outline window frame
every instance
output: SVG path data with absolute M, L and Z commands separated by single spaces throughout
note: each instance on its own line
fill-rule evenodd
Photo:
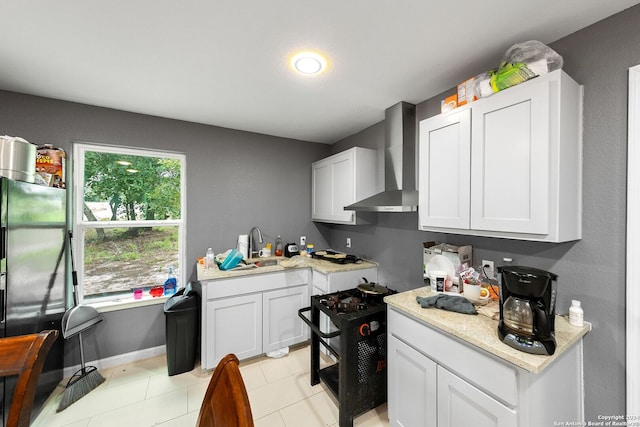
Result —
M 108 228 L 139 227 L 174 226 L 178 227 L 178 272 L 177 277 L 179 286 L 185 287 L 186 249 L 186 223 L 185 219 L 187 214 L 186 197 L 186 154 L 165 150 L 158 150 L 126 146 L 109 145 L 87 142 L 74 142 L 73 147 L 73 190 L 72 217 L 74 265 L 78 279 L 77 299 L 79 303 L 98 305 L 105 303 L 125 303 L 127 308 L 135 301 L 134 305 L 147 305 L 152 297 L 144 296 L 142 300 L 134 300 L 133 293 L 126 295 L 122 293 L 104 296 L 85 297 L 83 284 L 84 270 L 84 234 L 87 229 Z M 84 161 L 86 152 L 99 152 L 113 154 L 168 158 L 179 160 L 180 164 L 180 219 L 120 221 L 85 221 L 83 217 L 84 189 Z M 152 298 L 156 301 L 161 302 L 167 298 Z

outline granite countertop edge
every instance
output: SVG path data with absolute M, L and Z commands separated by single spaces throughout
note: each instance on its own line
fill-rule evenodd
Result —
M 315 259 L 306 257 L 295 260 L 295 265 L 291 267 L 286 267 L 279 264 L 282 261 L 291 259 L 283 257 L 270 257 L 265 260 L 274 260 L 278 261 L 278 265 L 270 265 L 251 269 L 239 270 L 231 270 L 223 271 L 216 268 L 209 270 L 204 269 L 202 265 L 197 264 L 197 281 L 208 281 L 264 274 L 299 269 L 310 269 L 325 274 L 337 272 L 351 271 L 369 268 L 374 268 L 378 266 L 376 262 L 368 260 L 363 260 L 356 263 L 352 263 L 338 264 L 323 260 Z
M 385 301 L 389 306 L 406 315 L 444 333 L 451 335 L 466 343 L 485 351 L 501 359 L 533 373 L 539 373 L 567 350 L 577 343 L 585 335 L 590 331 L 591 326 L 587 321 L 583 327 L 578 327 L 571 325 L 566 317 L 556 316 L 555 331 L 557 346 L 555 353 L 550 356 L 529 354 L 513 348 L 499 340 L 497 331 L 498 321 L 481 314 L 475 315 L 469 315 L 447 311 L 435 308 L 423 309 L 416 300 L 417 297 L 426 297 L 436 295 L 428 286 L 384 297 Z

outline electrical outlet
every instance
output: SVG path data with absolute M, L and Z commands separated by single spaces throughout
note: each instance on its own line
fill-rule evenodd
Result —
M 482 260 L 482 267 L 485 274 L 488 278 L 494 278 L 495 276 L 495 272 L 494 267 L 495 269 L 494 261 L 486 260 Z
M 351 248 L 351 239 L 352 238 L 348 237 L 346 239 L 346 246 L 347 248 Z
M 300 236 L 300 246 L 301 246 L 300 250 L 301 250 L 306 247 L 306 236 Z

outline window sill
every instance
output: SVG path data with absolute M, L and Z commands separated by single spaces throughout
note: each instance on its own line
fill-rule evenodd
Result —
M 146 296 L 141 299 L 134 299 L 133 297 L 127 298 L 121 298 L 114 300 L 82 304 L 93 307 L 100 313 L 116 311 L 152 305 L 163 304 L 171 296 L 166 296 L 154 297 Z

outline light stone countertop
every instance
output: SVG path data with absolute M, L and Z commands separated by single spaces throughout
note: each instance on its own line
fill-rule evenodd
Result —
M 219 270 L 216 265 L 213 269 L 207 270 L 201 265 L 197 263 L 197 277 L 198 281 L 202 281 L 222 279 L 284 271 L 291 269 L 310 268 L 315 271 L 326 274 L 337 272 L 351 271 L 356 270 L 377 267 L 377 263 L 365 260 L 357 263 L 352 263 L 338 264 L 327 261 L 306 257 L 298 256 L 293 258 L 279 257 L 271 257 L 261 258 L 260 260 L 268 262 L 274 260 L 278 262 L 278 265 L 269 265 L 261 267 L 236 270 L 229 270 L 225 271 Z M 294 267 L 285 267 L 279 263 L 282 261 L 294 263 Z
M 490 353 L 495 356 L 533 373 L 539 373 L 565 351 L 575 344 L 590 331 L 591 325 L 586 322 L 584 327 L 577 327 L 570 324 L 567 318 L 560 316 L 556 316 L 555 327 L 555 334 L 557 346 L 555 353 L 550 356 L 529 354 L 513 348 L 499 340 L 497 331 L 498 321 L 481 314 L 477 315 L 468 315 L 435 308 L 422 308 L 415 297 L 427 297 L 437 294 L 428 287 L 422 287 L 416 289 L 388 296 L 384 299 L 387 304 L 401 313 L 470 344 Z

